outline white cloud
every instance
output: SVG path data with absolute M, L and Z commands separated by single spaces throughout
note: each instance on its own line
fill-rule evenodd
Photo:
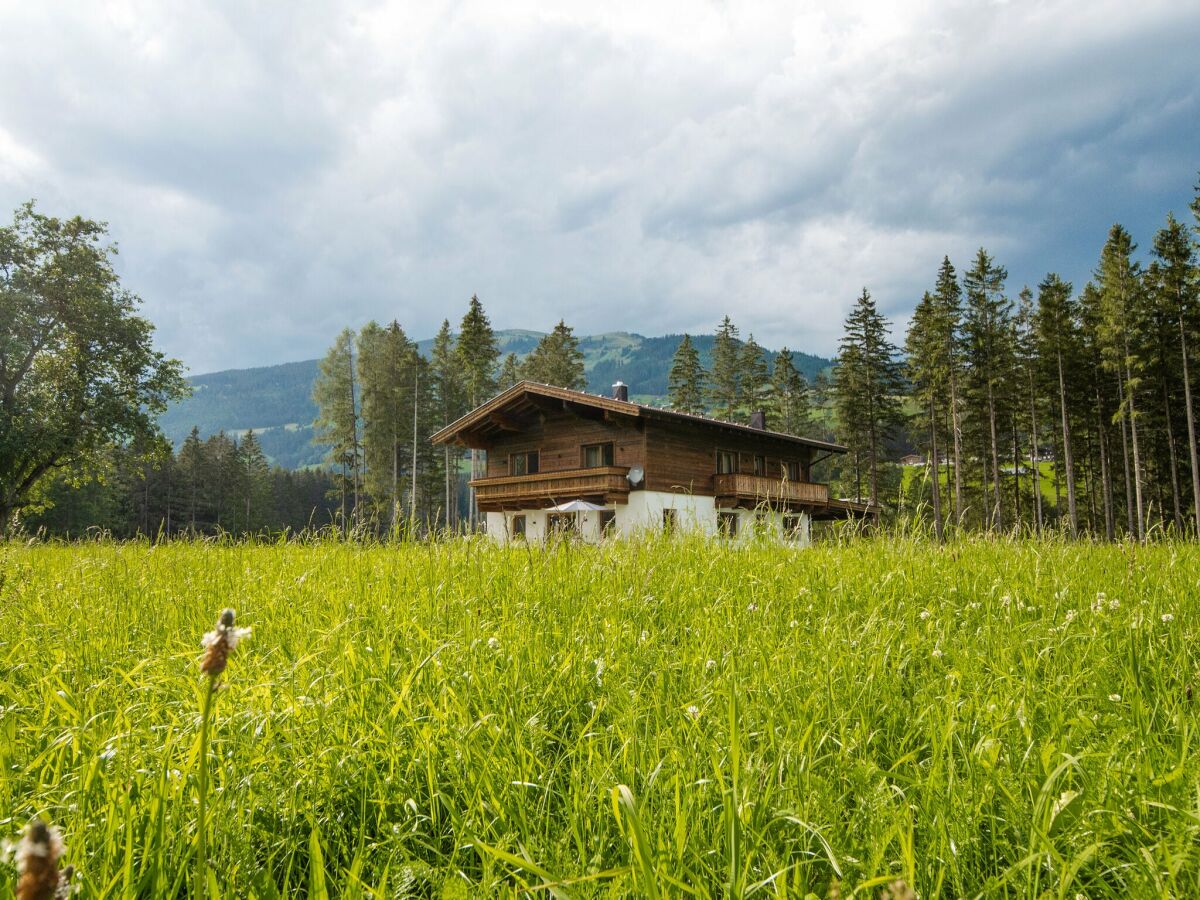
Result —
M 1190 54 L 1200 38 L 1200 11 L 1154 1 L 1134 9 L 1114 2 L 727 4 L 353 3 L 254 7 L 236 3 L 83 5 L 73 9 L 0 0 L 7 52 L 0 58 L 0 204 L 37 196 L 46 211 L 106 218 L 121 244 L 124 280 L 143 297 L 165 348 L 199 370 L 316 356 L 342 325 L 398 317 L 411 334 L 428 335 L 477 291 L 498 326 L 547 328 L 562 315 L 582 332 L 710 330 L 726 311 L 765 345 L 830 352 L 846 309 L 864 285 L 897 318 L 905 316 L 947 252 L 958 261 L 984 243 L 1009 266 L 1014 286 L 1054 267 L 1077 279 L 1085 275 L 1112 219 L 1146 230 L 1184 203 L 1194 175 L 1200 80 Z

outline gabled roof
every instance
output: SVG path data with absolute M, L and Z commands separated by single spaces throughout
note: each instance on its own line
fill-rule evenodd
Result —
M 459 442 L 468 444 L 470 435 L 477 441 L 494 431 L 519 430 L 505 419 L 505 413 L 547 409 L 547 402 L 557 402 L 561 409 L 589 409 L 601 414 L 610 414 L 638 419 L 679 421 L 724 431 L 730 430 L 762 438 L 785 441 L 834 453 L 848 452 L 846 447 L 837 444 L 754 427 L 738 423 L 625 401 L 528 381 L 522 381 L 492 398 L 456 421 L 446 426 L 431 436 L 431 442 L 438 444 Z

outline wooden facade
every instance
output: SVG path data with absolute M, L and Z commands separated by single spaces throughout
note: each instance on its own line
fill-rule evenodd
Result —
M 471 482 L 480 511 L 491 513 L 545 509 L 574 499 L 618 509 L 640 490 L 655 495 L 711 498 L 712 508 L 771 509 L 818 518 L 838 518 L 866 512 L 866 506 L 831 500 L 827 485 L 811 482 L 812 465 L 820 458 L 846 450 L 838 445 L 729 422 L 523 381 L 432 436 L 435 443 L 451 443 L 487 451 L 486 475 Z

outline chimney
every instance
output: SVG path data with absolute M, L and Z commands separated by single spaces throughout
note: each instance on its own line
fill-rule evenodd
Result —
M 612 393 L 613 399 L 628 402 L 628 386 L 619 380 L 612 385 Z
M 766 421 L 766 413 L 763 409 L 753 410 L 750 416 L 749 427 L 761 430 L 766 430 L 767 426 Z

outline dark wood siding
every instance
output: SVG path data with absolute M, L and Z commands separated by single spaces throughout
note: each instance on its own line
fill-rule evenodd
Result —
M 582 449 L 584 445 L 611 441 L 614 445 L 613 466 L 646 466 L 644 433 L 636 420 L 600 421 L 559 413 L 549 413 L 540 421 L 534 421 L 521 431 L 498 438 L 487 450 L 487 477 L 508 476 L 509 454 L 533 450 L 539 451 L 539 471 L 543 473 L 582 468 Z
M 660 420 L 648 422 L 646 428 L 646 490 L 712 495 L 717 449 L 733 451 L 739 455 L 741 473 L 753 473 L 754 455 L 766 456 L 766 477 L 783 478 L 783 460 L 801 462 L 801 474 L 806 479 L 812 454 L 811 448 L 780 440 L 736 431 L 721 432 L 719 428 L 681 423 L 668 423 Z

